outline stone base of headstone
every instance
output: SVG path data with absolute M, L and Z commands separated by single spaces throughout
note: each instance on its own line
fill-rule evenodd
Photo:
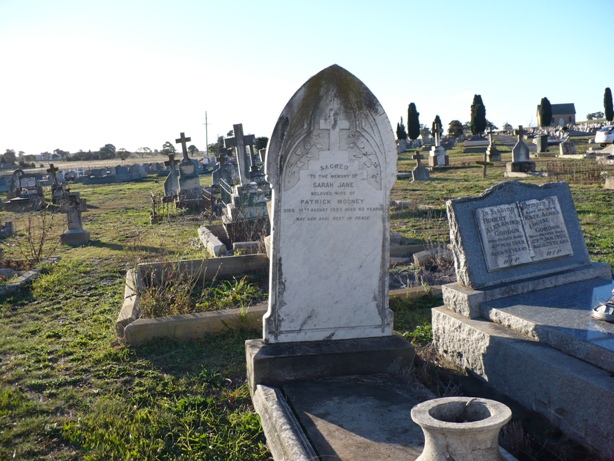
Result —
M 429 155 L 429 166 L 432 167 L 445 166 L 449 165 L 449 157 L 446 152 L 445 149 L 439 146 L 440 147 L 431 147 Z
M 290 342 L 268 343 L 260 339 L 246 341 L 247 377 L 252 393 L 258 384 L 277 386 L 297 381 L 306 381 L 337 376 L 380 374 L 393 374 L 412 365 L 415 355 L 414 347 L 398 334 L 390 336 L 354 339 L 305 342 Z
M 79 230 L 69 230 L 61 234 L 60 238 L 62 243 L 66 245 L 73 246 L 77 246 L 85 244 L 90 241 L 90 232 L 86 230 L 81 229 Z
M 539 135 L 535 138 L 535 142 L 537 146 L 537 153 L 543 153 L 548 151 L 548 135 Z
M 536 163 L 532 161 L 523 161 L 521 162 L 510 162 L 506 163 L 506 172 L 511 173 L 531 173 L 536 171 Z
M 486 153 L 486 160 L 489 162 L 499 162 L 502 160 L 501 153 L 496 147 L 495 145 L 491 145 L 487 148 Z
M 232 220 L 226 215 L 222 215 L 222 221 L 227 237 L 230 242 L 260 241 L 264 236 L 270 234 L 270 222 L 268 218 L 269 217 L 252 219 Z
M 606 176 L 605 178 L 604 189 L 610 190 L 614 190 L 614 176 Z
M 451 363 L 475 376 L 490 387 L 506 395 L 526 408 L 539 413 L 568 436 L 601 455 L 600 459 L 614 459 L 614 443 L 608 426 L 604 427 L 604 421 L 610 421 L 614 410 L 614 390 L 611 373 L 497 324 L 479 319 L 469 319 L 454 313 L 443 306 L 432 310 L 433 341 L 439 354 Z

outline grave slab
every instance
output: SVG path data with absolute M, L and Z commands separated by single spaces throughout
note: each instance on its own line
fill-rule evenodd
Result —
M 540 342 L 606 370 L 614 373 L 614 324 L 591 318 L 592 308 L 611 298 L 614 285 L 611 279 L 598 278 L 566 285 L 564 291 L 559 287 L 551 288 L 482 303 L 481 312 L 483 317 Z
M 528 409 L 539 413 L 571 438 L 596 452 L 595 459 L 614 460 L 614 440 L 611 436 L 611 425 L 603 422 L 610 421 L 614 411 L 614 380 L 609 372 L 485 319 L 468 319 L 442 306 L 432 310 L 433 341 L 437 351 L 446 359 L 487 383 L 491 387 L 513 399 Z
M 614 412 L 614 325 L 592 318 L 592 308 L 612 297 L 612 272 L 608 265 L 590 261 L 569 188 L 565 183 L 552 183 L 541 186 L 508 181 L 493 187 L 480 196 L 448 201 L 448 212 L 458 283 L 442 286 L 445 305 L 432 311 L 433 342 L 439 354 L 527 408 L 539 412 L 570 437 L 594 451 L 596 459 L 614 459 L 614 445 L 604 426 Z
M 342 461 L 402 460 L 413 461 L 419 457 L 424 447 L 424 436 L 421 428 L 409 418 L 411 407 L 435 396 L 417 382 L 408 383 L 385 375 L 371 376 L 347 376 L 314 381 L 291 383 L 278 388 L 258 385 L 253 398 L 255 406 L 261 418 L 268 445 L 276 461 L 308 461 L 319 459 Z M 517 459 L 500 447 L 503 460 L 510 461 Z

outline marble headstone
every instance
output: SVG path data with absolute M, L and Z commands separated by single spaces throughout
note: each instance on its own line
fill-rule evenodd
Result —
M 391 124 L 378 100 L 361 81 L 341 67 L 333 65 L 314 76 L 299 89 L 287 104 L 279 118 L 270 141 L 266 157 L 266 175 L 272 187 L 272 227 L 269 307 L 264 319 L 264 342 L 274 343 L 384 337 L 392 335 L 392 314 L 388 307 L 389 221 L 390 191 L 396 179 L 396 146 Z
M 446 203 L 457 276 L 460 284 L 477 289 L 587 266 L 591 263 L 569 187 L 566 183 L 549 183 L 541 186 L 513 181 L 509 181 L 494 186 L 479 196 L 454 199 Z

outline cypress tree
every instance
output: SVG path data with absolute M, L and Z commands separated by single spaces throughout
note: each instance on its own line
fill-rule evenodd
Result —
M 437 129 L 436 127 L 438 126 L 442 128 L 444 128 L 442 126 L 440 117 L 437 114 L 432 124 L 431 133 L 434 138 L 436 135 Z
M 401 122 L 397 123 L 397 127 L 396 132 L 398 141 L 399 140 L 406 140 L 407 138 L 407 134 L 405 125 L 403 124 L 403 120 L 401 116 Z
M 552 119 L 552 111 L 551 104 L 546 96 L 540 100 L 541 102 L 539 108 L 540 127 L 546 127 L 551 125 Z
M 612 122 L 614 118 L 614 112 L 613 105 L 611 89 L 608 86 L 605 90 L 604 97 L 604 103 L 605 117 L 608 122 Z
M 474 97 L 473 102 L 471 106 L 471 122 L 470 122 L 472 134 L 477 135 L 475 134 L 483 133 L 486 127 L 486 110 L 482 100 L 481 95 L 476 94 Z
M 419 113 L 417 111 L 416 106 L 413 102 L 409 104 L 408 111 L 408 135 L 411 140 L 415 140 L 419 137 L 420 133 Z

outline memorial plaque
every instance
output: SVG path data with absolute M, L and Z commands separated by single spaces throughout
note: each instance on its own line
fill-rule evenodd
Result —
M 447 202 L 448 220 L 457 276 L 460 284 L 474 289 L 478 289 L 588 266 L 591 264 L 586 246 L 569 187 L 566 183 L 551 183 L 539 185 L 514 181 L 505 181 L 489 189 L 479 196 L 454 199 Z
M 388 306 L 389 213 L 390 191 L 396 178 L 396 149 L 391 125 L 379 103 L 365 85 L 339 66 L 331 66 L 312 78 L 294 95 L 280 116 L 267 151 L 267 178 L 273 189 L 271 264 L 269 307 L 264 324 L 264 339 L 270 342 L 309 341 L 387 336 L 392 335 L 392 316 Z
M 477 209 L 476 213 L 486 264 L 489 271 L 565 256 L 573 254 L 572 248 L 558 200 L 556 195 L 539 200 L 533 200 Z

